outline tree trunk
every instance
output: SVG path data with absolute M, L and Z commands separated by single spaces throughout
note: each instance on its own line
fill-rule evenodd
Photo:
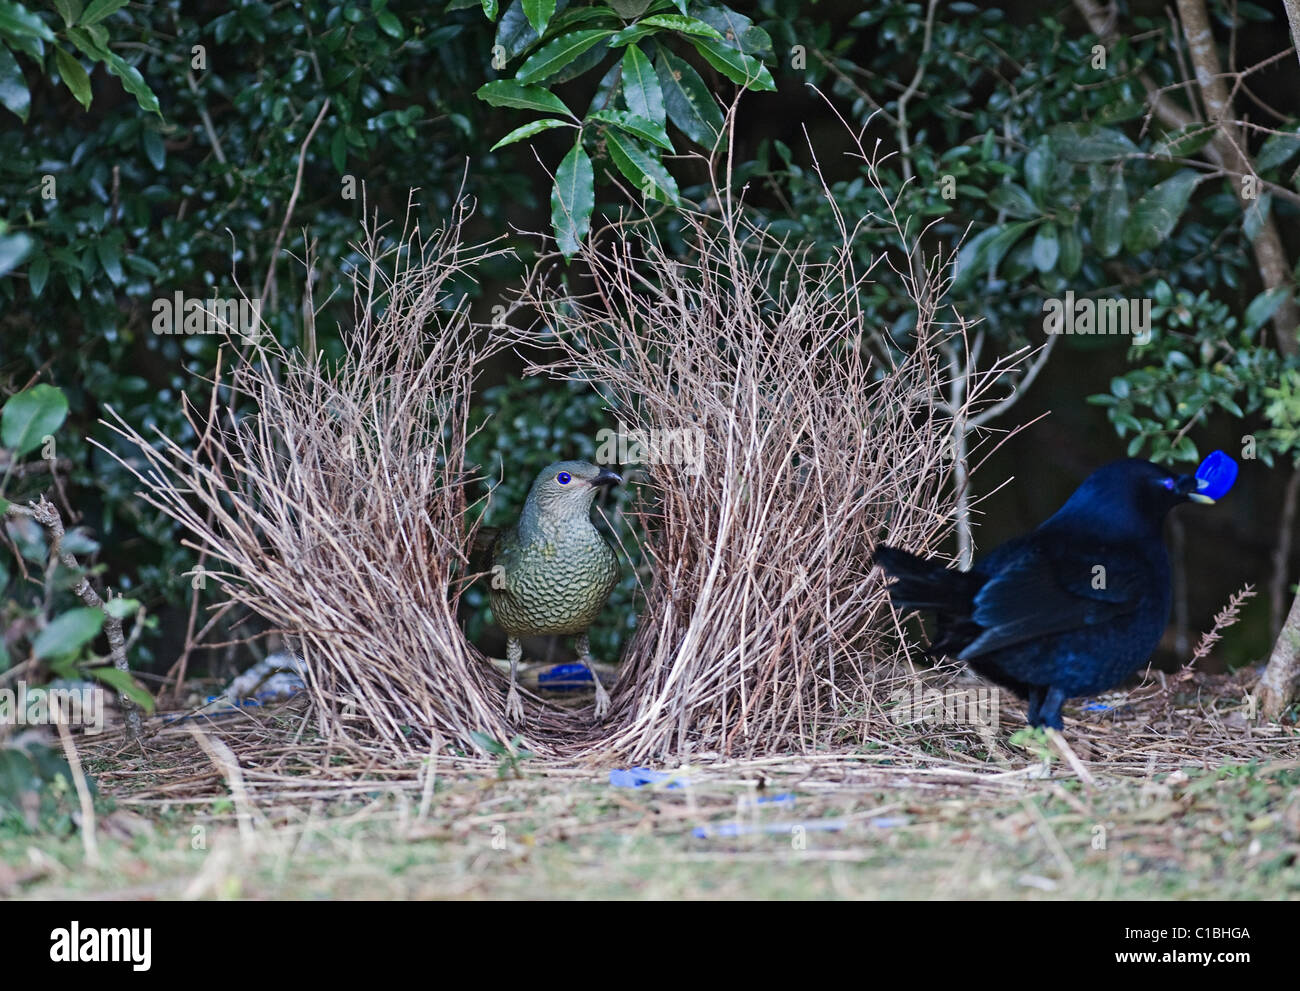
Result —
M 1270 721 L 1277 720 L 1296 697 L 1300 687 L 1300 595 L 1296 596 L 1274 645 L 1267 667 L 1256 689 L 1260 718 Z M 1285 0 L 1293 42 L 1300 59 L 1300 0 Z
M 1266 669 L 1256 689 L 1260 717 L 1267 721 L 1276 721 L 1291 703 L 1300 687 L 1300 595 L 1293 600 L 1289 614 L 1276 641 Z

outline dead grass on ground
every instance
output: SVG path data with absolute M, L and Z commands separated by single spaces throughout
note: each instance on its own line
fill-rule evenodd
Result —
M 219 720 L 173 723 L 151 738 L 147 762 L 118 734 L 80 742 L 81 756 L 107 798 L 96 818 L 101 864 L 89 869 L 75 836 L 34 848 L 0 835 L 0 895 L 39 897 L 996 897 L 1300 897 L 1300 768 L 1294 727 L 1255 726 L 1242 699 L 1250 676 L 1206 676 L 1187 671 L 1125 693 L 1106 714 L 1070 710 L 1066 732 L 1099 783 L 1089 791 L 1056 762 L 1046 777 L 1038 756 L 1007 741 L 1022 719 L 1018 705 L 1002 709 L 1002 724 L 992 738 L 968 728 L 902 725 L 860 740 L 851 714 L 839 721 L 840 745 L 819 753 L 732 760 L 703 756 L 673 771 L 682 787 L 612 788 L 606 764 L 576 764 L 520 755 L 518 761 L 442 754 L 398 766 L 383 748 L 341 748 L 316 735 L 304 700 Z M 953 669 L 922 675 L 937 690 L 964 689 Z

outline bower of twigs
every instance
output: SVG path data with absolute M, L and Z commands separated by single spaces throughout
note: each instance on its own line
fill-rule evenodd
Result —
M 502 326 L 477 327 L 450 288 L 497 248 L 461 241 L 467 208 L 432 236 L 410 223 L 400 234 L 369 223 L 359 247 L 366 260 L 354 276 L 355 325 L 343 331 L 347 357 L 329 364 L 309 349 L 283 349 L 267 338 L 238 352 L 208 410 L 187 410 L 199 441 L 193 449 L 116 424 L 140 454 L 130 460 L 149 502 L 182 523 L 206 558 L 205 579 L 291 638 L 307 660 L 311 715 L 322 738 L 409 759 L 449 746 L 480 752 L 479 733 L 504 742 L 520 731 L 533 754 L 567 759 L 611 753 L 633 761 L 807 753 L 836 743 L 847 720 L 859 726 L 883 720 L 893 692 L 915 674 L 899 656 L 897 632 L 880 576 L 868 573 L 871 548 L 882 538 L 914 548 L 934 548 L 952 525 L 955 500 L 950 452 L 954 421 L 981 407 L 991 383 L 1022 354 L 961 385 L 962 404 L 944 413 L 936 399 L 951 392 L 940 345 L 955 339 L 934 317 L 947 267 L 924 258 L 882 194 L 882 215 L 841 224 L 841 242 L 818 256 L 751 226 L 720 183 L 717 215 L 685 214 L 691 261 L 671 260 L 647 224 L 618 223 L 592 235 L 582 253 L 587 290 L 563 290 L 539 267 Z M 471 394 L 483 359 L 503 346 L 551 347 L 529 371 L 602 383 L 617 422 L 652 433 L 695 431 L 700 442 L 697 464 L 646 463 L 642 505 L 653 574 L 635 635 L 625 651 L 607 722 L 530 697 L 526 726 L 510 726 L 504 716 L 504 679 L 466 639 L 455 615 L 470 569 L 472 479 L 463 461 Z M 879 345 L 879 329 L 865 326 L 856 301 L 873 276 L 855 268 L 851 246 L 862 224 L 893 226 L 897 249 L 876 264 L 894 266 L 916 304 L 916 325 L 905 361 Z M 511 326 L 523 313 L 536 317 L 527 328 Z

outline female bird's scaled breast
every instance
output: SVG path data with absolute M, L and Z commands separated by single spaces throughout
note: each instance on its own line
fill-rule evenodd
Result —
M 493 588 L 490 597 L 494 615 L 504 631 L 513 636 L 578 634 L 588 629 L 603 607 L 618 580 L 617 558 L 602 535 L 592 527 L 590 534 L 527 544 L 517 547 L 507 567 L 502 588 Z

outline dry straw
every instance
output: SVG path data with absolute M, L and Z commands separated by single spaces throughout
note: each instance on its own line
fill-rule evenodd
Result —
M 591 237 L 580 254 L 590 289 L 579 295 L 539 279 L 530 281 L 524 308 L 540 314 L 540 324 L 505 334 L 515 345 L 552 347 L 529 371 L 600 383 L 617 419 L 649 439 L 696 434 L 697 443 L 676 445 L 703 455 L 692 463 L 670 457 L 645 465 L 648 495 L 640 509 L 654 577 L 614 693 L 613 724 L 586 743 L 639 760 L 804 752 L 828 745 L 847 712 L 883 719 L 881 706 L 898 686 L 897 640 L 881 579 L 866 563 L 879 539 L 932 551 L 952 526 L 954 510 L 950 452 L 954 421 L 937 403 L 949 393 L 942 344 L 955 332 L 937 326 L 944 266 L 926 262 L 893 211 L 871 159 L 862 155 L 866 173 L 881 196 L 882 215 L 840 222 L 840 241 L 819 253 L 790 245 L 749 220 L 721 182 L 713 191 L 720 216 L 683 212 L 683 239 L 694 248 L 686 261 L 672 257 L 649 224 L 617 223 Z M 876 259 L 892 266 L 916 307 L 915 329 L 901 360 L 860 309 L 873 273 L 856 267 L 852 244 L 867 226 L 885 227 L 905 250 Z M 990 384 L 1024 355 L 1017 354 L 967 385 L 956 415 L 967 418 L 984 403 Z
M 358 248 L 366 260 L 354 277 L 355 327 L 343 331 L 347 354 L 336 364 L 267 342 L 237 360 L 206 412 L 186 409 L 199 441 L 190 451 L 165 437 L 146 438 L 119 419 L 116 427 L 139 451 L 129 459 L 149 502 L 181 523 L 217 566 L 205 578 L 302 645 L 316 725 L 323 737 L 406 760 L 426 757 L 435 739 L 471 753 L 476 732 L 504 741 L 520 730 L 534 754 L 566 759 L 615 753 L 628 761 L 811 752 L 841 740 L 847 712 L 862 726 L 884 723 L 889 694 L 906 674 L 881 577 L 866 563 L 878 539 L 932 552 L 953 524 L 952 451 L 953 424 L 985 403 L 991 384 L 1025 355 L 1019 352 L 963 385 L 964 403 L 951 414 L 938 408 L 950 384 L 943 350 L 965 334 L 936 322 L 946 266 L 923 258 L 864 155 L 865 171 L 882 196 L 881 215 L 841 224 L 840 242 L 815 252 L 787 244 L 749 221 L 719 182 L 716 215 L 683 214 L 690 260 L 673 260 L 647 224 L 617 223 L 591 236 L 579 259 L 587 284 L 575 295 L 536 269 L 511 314 L 536 317 L 528 329 L 479 329 L 449 292 L 495 245 L 462 246 L 466 210 L 432 237 L 411 226 L 393 239 L 372 223 Z M 463 463 L 474 377 L 487 354 L 511 345 L 553 349 L 529 370 L 599 383 L 619 421 L 646 432 L 696 432 L 699 464 L 649 463 L 639 506 L 653 572 L 637 630 L 623 657 L 610 720 L 596 727 L 587 708 L 573 712 L 530 698 L 525 728 L 507 725 L 502 678 L 466 640 L 456 618 L 458 598 L 469 575 L 470 505 L 478 489 Z M 856 269 L 851 245 L 867 225 L 892 230 L 892 250 L 876 262 L 893 268 L 915 303 L 915 328 L 901 352 L 866 322 L 858 301 L 873 273 Z
M 200 441 L 188 451 L 160 433 L 150 441 L 117 417 L 117 430 L 134 443 L 139 456 L 126 462 L 144 485 L 143 497 L 184 526 L 193 537 L 188 543 L 218 563 L 201 577 L 293 639 L 305 656 L 319 730 L 340 742 L 382 742 L 395 758 L 426 751 L 434 733 L 469 746 L 471 731 L 507 738 L 499 680 L 463 636 L 454 610 L 468 570 L 470 479 L 463 466 L 470 400 L 478 368 L 489 352 L 452 289 L 479 263 L 502 249 L 461 242 L 468 209 L 463 207 L 453 222 L 429 236 L 412 224 L 393 238 L 378 224 L 368 224 L 358 250 L 365 260 L 352 276 L 356 326 L 343 335 L 347 355 L 337 363 L 281 348 L 264 335 L 224 378 L 219 367 L 208 413 L 187 406 L 186 415 Z

